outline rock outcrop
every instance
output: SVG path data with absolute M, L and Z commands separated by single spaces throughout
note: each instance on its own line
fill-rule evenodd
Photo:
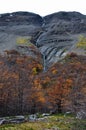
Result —
M 80 35 L 86 35 L 86 16 L 81 14 L 77 12 L 57 12 L 59 13 L 55 13 L 44 17 L 44 22 L 43 27 L 45 31 L 40 36 L 37 41 L 37 44 L 40 49 L 40 50 L 44 55 L 45 53 L 46 61 L 46 65 L 50 65 L 54 62 L 56 62 L 62 57 L 68 53 L 68 52 L 73 51 L 74 48 L 76 48 L 76 44 L 78 40 Z
M 42 31 L 41 27 L 43 23 L 43 21 L 41 17 L 41 16 L 38 15 L 33 13 L 25 12 L 16 12 L 12 13 L 2 14 L 0 16 L 0 53 L 5 54 L 6 54 L 7 51 L 15 50 L 19 52 L 20 54 L 25 55 L 23 54 L 31 56 L 34 58 L 38 58 L 38 55 L 40 60 L 41 54 L 42 53 L 40 53 L 38 48 L 33 44 L 34 42 L 37 38 L 39 34 L 38 34 L 41 29 Z M 36 35 L 37 37 L 34 36 Z
M 86 16 L 81 14 L 77 12 L 60 12 L 56 13 L 43 17 L 42 17 L 37 14 L 32 13 L 28 12 L 15 12 L 13 13 L 1 14 L 0 17 L 0 53 L 3 53 L 5 49 L 6 50 L 16 49 L 17 51 L 21 51 L 22 53 L 22 47 L 18 48 L 20 47 L 18 46 L 23 46 L 23 52 L 25 52 L 26 51 L 26 47 L 24 51 L 24 46 L 28 46 L 28 43 L 32 42 L 31 43 L 38 47 L 38 51 L 40 51 L 44 58 L 45 68 L 45 69 L 52 65 L 52 64 L 56 62 L 63 57 L 68 53 L 74 50 L 77 52 L 79 51 L 76 48 L 76 44 L 78 40 L 80 35 L 82 35 L 86 36 Z M 32 55 L 31 51 L 27 50 L 29 51 L 24 54 Z

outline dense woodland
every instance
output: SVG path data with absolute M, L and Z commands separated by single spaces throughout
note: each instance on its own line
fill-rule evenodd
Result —
M 58 112 L 71 111 L 74 113 L 80 109 L 86 109 L 85 107 L 86 101 L 85 102 L 86 96 L 86 56 L 79 56 L 74 53 L 68 54 L 64 59 L 53 65 L 45 72 L 43 70 L 43 65 L 41 60 L 41 56 L 40 58 L 34 58 L 30 56 L 22 55 L 12 50 L 12 51 L 3 55 L 0 55 L 0 116 L 14 115 L 41 112 L 50 112 L 50 111 L 54 112 Z

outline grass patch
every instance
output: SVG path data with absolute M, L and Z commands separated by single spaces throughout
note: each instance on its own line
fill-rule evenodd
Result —
M 39 120 L 34 122 L 29 122 L 18 124 L 14 124 L 2 125 L 0 126 L 0 130 L 42 130 L 51 129 L 49 130 L 56 128 L 58 128 L 60 130 L 86 130 L 86 120 L 80 120 L 76 119 L 73 115 L 68 115 L 64 116 L 63 114 L 57 114 L 59 115 L 55 115 L 46 117 L 45 116 L 43 120 Z
M 77 120 L 73 122 L 72 127 L 73 130 L 86 130 L 86 120 Z

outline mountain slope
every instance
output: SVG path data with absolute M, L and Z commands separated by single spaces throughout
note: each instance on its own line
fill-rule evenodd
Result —
M 50 112 L 51 109 L 53 113 L 54 112 L 59 112 L 70 111 L 74 113 L 82 112 L 86 113 L 86 72 L 86 16 L 81 14 L 77 12 L 60 12 L 43 17 L 39 16 L 39 15 L 27 12 L 16 12 L 9 14 L 1 14 L 0 17 L 0 76 L 0 116 L 32 113 L 41 112 Z
M 74 50 L 75 51 L 78 53 L 78 52 L 82 51 L 81 55 L 82 54 L 85 54 L 85 51 L 80 49 L 77 49 L 76 47 L 76 43 L 78 42 L 80 35 L 86 36 L 86 16 L 81 14 L 77 12 L 60 12 L 56 13 L 43 17 L 40 16 L 36 14 L 28 12 L 15 12 L 13 13 L 1 14 L 0 17 L 0 53 L 2 53 L 6 50 L 17 49 L 15 50 L 20 51 L 18 46 L 28 46 L 28 43 L 31 43 L 37 46 L 39 50 L 43 56 L 45 63 L 45 68 L 47 68 L 57 61 L 63 57 L 68 53 Z M 26 49 L 23 49 L 25 53 Z

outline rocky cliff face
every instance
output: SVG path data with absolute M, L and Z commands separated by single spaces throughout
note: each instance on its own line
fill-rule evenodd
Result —
M 38 47 L 38 51 L 40 51 L 44 59 L 45 64 L 45 68 L 46 68 L 56 62 L 67 54 L 67 53 L 75 50 L 77 52 L 81 52 L 76 49 L 76 44 L 78 40 L 80 35 L 82 35 L 86 36 L 86 16 L 81 14 L 77 12 L 60 12 L 56 13 L 43 17 L 40 16 L 36 14 L 28 12 L 16 12 L 12 13 L 2 14 L 0 16 L 0 53 L 2 53 L 6 50 L 16 49 L 22 53 L 26 53 L 26 51 L 28 51 L 27 53 L 29 55 L 35 56 L 30 50 L 29 52 L 25 46 L 30 46 L 33 44 Z M 84 54 L 84 51 L 82 51 L 82 54 Z M 23 51 L 22 49 L 21 45 L 22 47 L 23 45 Z
M 82 34 L 85 35 L 86 31 L 86 16 L 83 15 L 77 12 L 57 12 L 59 13 L 52 14 L 44 17 L 44 23 L 43 27 L 45 31 L 44 30 L 44 34 L 43 32 L 38 39 L 38 45 L 40 49 L 40 50 L 44 55 L 45 53 L 46 59 L 46 64 L 49 65 L 54 62 L 56 62 L 67 53 L 74 50 L 75 46 L 75 44 L 76 44 L 78 40 L 80 35 Z

